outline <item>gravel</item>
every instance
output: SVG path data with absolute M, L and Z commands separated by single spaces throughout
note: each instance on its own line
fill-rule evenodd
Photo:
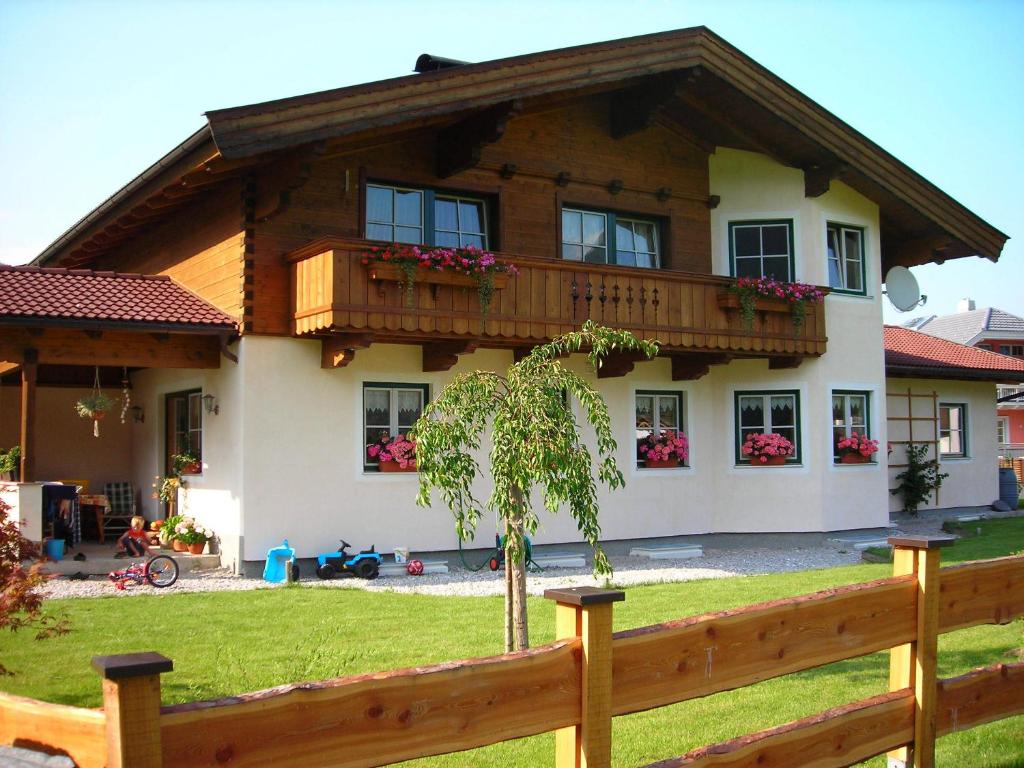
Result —
M 612 584 L 619 587 L 661 583 L 670 583 L 837 567 L 861 562 L 861 553 L 829 544 L 788 549 L 755 549 L 705 550 L 704 557 L 679 560 L 654 560 L 627 556 L 610 558 L 614 571 Z M 450 573 L 413 576 L 382 576 L 373 582 L 348 577 L 323 582 L 310 572 L 304 575 L 299 588 L 357 589 L 450 596 L 495 596 L 504 594 L 503 572 L 494 573 L 486 569 L 472 573 L 449 560 Z M 161 589 L 134 585 L 118 591 L 104 576 L 93 576 L 85 581 L 73 581 L 63 577 L 51 580 L 42 591 L 45 597 L 60 598 L 111 597 L 126 598 L 143 594 L 159 596 L 172 594 L 285 588 L 261 580 L 234 575 L 224 568 L 183 573 L 175 585 Z M 527 589 L 530 595 L 542 595 L 547 588 L 578 586 L 604 586 L 604 581 L 595 578 L 586 568 L 552 568 L 528 575 Z M 900 534 L 936 534 L 942 520 L 901 521 Z

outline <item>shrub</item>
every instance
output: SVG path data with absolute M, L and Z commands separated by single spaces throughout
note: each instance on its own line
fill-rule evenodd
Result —
M 932 493 L 940 488 L 943 480 L 948 477 L 948 473 L 941 473 L 936 459 L 925 459 L 928 449 L 927 445 L 909 444 L 907 448 L 907 468 L 895 476 L 899 486 L 890 491 L 892 495 L 900 495 L 903 500 L 903 512 L 916 517 L 919 507 L 928 500 Z

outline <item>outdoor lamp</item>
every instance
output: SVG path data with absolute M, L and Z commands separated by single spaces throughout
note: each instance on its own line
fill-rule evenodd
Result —
M 202 400 L 205 412 L 208 414 L 219 414 L 219 405 L 218 405 L 215 397 L 211 394 L 202 395 Z
M 145 419 L 145 416 L 143 407 L 139 405 L 135 405 L 130 408 L 131 415 L 133 423 L 144 423 Z

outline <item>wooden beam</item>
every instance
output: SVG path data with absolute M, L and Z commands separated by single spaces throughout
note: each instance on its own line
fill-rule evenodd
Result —
M 454 342 L 434 342 L 423 344 L 422 349 L 422 367 L 424 372 L 438 372 L 450 370 L 457 363 L 459 355 L 471 353 L 476 350 L 478 343 L 466 341 L 456 341 Z
M 373 340 L 372 334 L 347 333 L 349 334 L 333 334 L 322 339 L 321 368 L 326 369 L 342 368 L 347 366 L 354 358 L 357 349 L 363 349 L 369 347 Z
M 769 369 L 774 370 L 791 369 L 799 367 L 803 360 L 802 356 L 773 356 L 769 358 Z
M 20 441 L 21 451 L 20 476 L 21 482 L 30 482 L 34 480 L 35 474 L 36 430 L 36 389 L 38 365 L 38 351 L 33 348 L 26 348 L 23 354 L 21 397 Z
M 648 359 L 642 352 L 628 351 L 622 351 L 612 353 L 602 359 L 601 364 L 597 371 L 597 375 L 599 379 L 620 377 L 629 374 L 634 368 L 635 364 Z
M 497 142 L 504 134 L 509 120 L 521 111 L 521 101 L 512 100 L 499 103 L 470 116 L 455 124 L 440 131 L 437 138 L 437 176 L 443 179 L 474 167 L 479 164 L 484 146 Z
M 731 356 L 726 354 L 709 355 L 705 354 L 678 354 L 671 355 L 672 381 L 699 379 L 709 372 L 710 366 L 725 364 L 731 360 Z
M 76 329 L 49 328 L 40 333 L 38 328 L 17 327 L 4 329 L 0 337 L 0 360 L 22 359 L 27 349 L 37 349 L 39 363 L 48 364 L 158 368 L 218 368 L 220 363 L 219 337 L 211 335 L 172 334 L 167 342 L 158 342 L 147 332 L 125 331 L 104 331 L 102 338 L 89 338 Z
M 847 171 L 847 165 L 840 163 L 824 163 L 814 165 L 804 169 L 805 185 L 805 197 L 816 198 L 829 191 L 831 181 L 838 178 Z
M 651 126 L 662 109 L 675 95 L 680 78 L 678 73 L 671 72 L 649 78 L 639 85 L 613 94 L 609 106 L 609 129 L 612 139 L 619 139 L 647 129 Z
M 0 362 L 0 376 L 16 371 L 20 367 L 21 363 L 15 362 Z

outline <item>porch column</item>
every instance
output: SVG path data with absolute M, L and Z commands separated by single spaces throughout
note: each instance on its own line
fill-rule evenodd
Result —
M 22 367 L 21 408 L 20 440 L 21 452 L 20 477 L 21 482 L 29 482 L 34 480 L 35 466 L 36 434 L 35 434 L 36 389 L 38 358 L 38 351 L 33 348 L 25 349 Z

